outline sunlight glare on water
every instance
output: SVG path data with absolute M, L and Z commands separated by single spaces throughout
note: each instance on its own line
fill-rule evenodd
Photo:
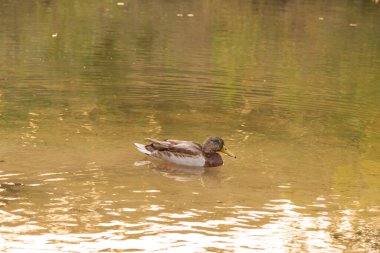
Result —
M 335 2 L 233 1 L 52 1 L 33 0 L 29 1 L 1 1 L 0 6 L 0 55 L 4 62 L 0 69 L 0 252 L 280 252 L 378 252 L 380 243 L 380 109 L 379 68 L 380 63 L 379 4 L 374 1 Z M 237 154 L 237 160 L 223 155 L 224 166 L 216 168 L 192 168 L 163 163 L 146 157 L 134 148 L 133 143 L 143 143 L 145 138 L 194 140 L 201 143 L 210 135 L 222 136 L 229 150 Z

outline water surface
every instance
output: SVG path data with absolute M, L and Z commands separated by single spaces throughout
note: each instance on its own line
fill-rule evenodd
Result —
M 1 1 L 0 6 L 0 56 L 3 60 L 0 69 L 0 251 L 5 252 L 118 252 L 136 251 L 195 252 L 377 252 L 380 246 L 380 70 L 380 5 L 370 1 L 301 2 L 293 1 L 118 1 Z M 149 137 L 160 139 L 170 138 L 203 141 L 208 135 L 219 135 L 239 158 L 224 157 L 225 163 L 221 168 L 191 169 L 163 164 L 148 159 L 134 149 L 133 144 Z

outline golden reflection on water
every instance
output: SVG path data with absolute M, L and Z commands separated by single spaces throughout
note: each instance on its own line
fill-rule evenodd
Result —
M 229 138 L 232 147 L 241 151 L 238 160 L 229 160 L 225 157 L 226 165 L 220 168 L 187 168 L 148 159 L 134 150 L 132 144 L 126 148 L 120 143 L 112 147 L 113 140 L 97 140 L 92 136 L 86 136 L 88 143 L 82 147 L 82 139 L 75 144 L 82 149 L 81 157 L 70 151 L 72 147 L 60 148 L 60 154 L 38 146 L 25 151 L 5 154 L 5 162 L 1 163 L 0 180 L 1 225 L 0 250 L 6 252 L 35 250 L 40 251 L 84 252 L 105 251 L 168 251 L 189 250 L 193 252 L 269 252 L 283 252 L 289 249 L 300 252 L 342 252 L 348 249 L 374 249 L 378 243 L 376 230 L 379 210 L 376 179 L 378 164 L 374 161 L 362 159 L 356 163 L 349 163 L 345 157 L 353 157 L 351 151 L 322 147 L 316 145 L 300 147 L 283 143 L 252 134 L 252 139 L 244 140 L 244 135 Z M 366 198 L 349 187 L 356 187 L 369 194 Z M 35 158 L 33 164 L 28 163 L 30 154 Z M 334 173 L 330 173 L 324 168 L 335 168 Z M 308 168 L 308 174 L 299 172 L 303 168 Z M 364 182 L 367 188 L 361 189 L 359 184 Z M 91 145 L 102 148 L 100 152 Z M 16 168 L 31 168 L 20 171 Z M 358 171 L 362 177 L 357 179 Z M 119 140 L 124 144 L 125 139 Z
M 32 112 L 27 113 L 30 117 L 28 124 L 26 127 L 22 127 L 26 130 L 25 131 L 21 136 L 21 139 L 23 143 L 23 146 L 25 146 L 29 145 L 33 147 L 37 147 L 38 142 L 40 142 L 42 141 L 37 139 L 37 138 L 39 127 L 38 123 L 40 114 Z
M 62 160 L 48 150 L 36 150 L 31 146 L 31 154 L 43 154 L 51 160 L 45 168 L 46 160 L 36 160 L 32 166 L 41 169 L 19 172 L 15 169 L 14 164 L 22 165 L 27 154 L 7 155 L 0 172 L 0 202 L 2 206 L 0 217 L 2 221 L 0 241 L 0 250 L 6 252 L 35 250 L 40 251 L 86 252 L 103 251 L 166 251 L 189 250 L 193 252 L 256 252 L 282 252 L 290 249 L 301 252 L 340 252 L 348 249 L 372 249 L 377 242 L 376 226 L 380 207 L 376 204 L 377 196 L 356 200 L 356 193 L 347 188 L 356 176 L 353 169 L 345 170 L 338 168 L 332 176 L 332 188 L 319 169 L 318 158 L 307 161 L 311 156 L 299 153 L 298 149 L 279 152 L 284 148 L 276 142 L 261 143 L 260 147 L 249 150 L 257 155 L 253 159 L 242 151 L 239 160 L 226 160 L 226 165 L 220 168 L 187 168 L 148 159 L 134 150 L 132 144 L 124 153 L 137 154 L 119 161 L 113 157 L 112 153 L 119 155 L 116 149 L 105 153 L 90 149 L 83 153 L 90 161 L 70 159 Z M 377 163 L 364 160 L 361 165 L 363 180 L 369 187 L 366 192 L 377 191 L 375 179 Z M 314 176 L 309 175 L 299 178 L 294 164 L 309 167 L 309 173 L 320 173 L 319 182 L 327 186 L 316 184 Z M 293 160 L 288 157 L 289 152 L 296 154 L 297 158 Z M 328 160 L 340 156 L 334 155 L 323 157 Z M 11 162 L 16 155 L 19 163 Z M 364 220 L 367 226 L 360 226 Z M 323 166 L 330 166 L 328 161 Z M 230 139 L 231 144 L 238 145 Z M 62 149 L 64 154 L 69 151 Z
M 71 171 L 63 168 L 56 172 L 39 172 L 33 181 L 24 185 L 2 184 L 0 196 L 8 201 L 0 215 L 2 221 L 0 250 L 5 252 L 34 250 L 39 252 L 44 250 L 69 252 L 118 251 L 170 251 L 185 250 L 195 252 L 215 251 L 282 252 L 286 249 L 310 252 L 335 252 L 344 250 L 348 240 L 354 247 L 364 244 L 358 239 L 357 222 L 363 211 L 359 206 L 349 208 L 336 208 L 335 202 L 340 200 L 341 196 L 320 194 L 302 204 L 297 204 L 291 199 L 284 196 L 297 193 L 292 183 L 284 183 L 273 185 L 269 191 L 263 191 L 269 198 L 252 198 L 251 193 L 249 200 L 244 200 L 244 193 L 233 192 L 235 196 L 233 200 L 225 196 L 238 189 L 230 188 L 236 179 L 228 179 L 230 173 L 219 170 L 208 172 L 203 169 L 185 172 L 183 168 L 169 167 L 152 162 L 141 166 L 132 166 L 125 172 L 125 167 L 106 170 L 97 162 L 87 162 L 82 169 Z M 0 173 L 3 182 L 20 178 L 20 173 Z M 128 177 L 119 178 L 123 170 Z M 374 214 L 378 213 L 378 209 L 371 207 Z M 136 181 L 136 177 L 143 177 L 143 181 Z M 271 192 L 282 197 L 273 198 Z M 245 204 L 236 206 L 237 200 Z
M 282 199 L 268 201 L 263 211 L 256 211 L 247 206 L 216 206 L 213 212 L 204 210 L 192 209 L 178 213 L 166 213 L 164 207 L 152 206 L 144 210 L 153 211 L 160 211 L 159 215 L 141 217 L 140 222 L 132 223 L 122 220 L 115 219 L 108 222 L 100 222 L 96 225 L 102 228 L 103 232 L 93 233 L 71 233 L 69 228 L 77 225 L 71 222 L 70 215 L 59 215 L 47 217 L 47 221 L 56 223 L 49 230 L 36 224 L 21 225 L 1 228 L 2 235 L 0 239 L 7 243 L 0 247 L 1 251 L 34 249 L 39 250 L 60 250 L 66 252 L 117 250 L 132 250 L 148 252 L 164 250 L 169 251 L 185 250 L 194 252 L 215 251 L 221 250 L 230 252 L 241 251 L 245 252 L 260 251 L 282 252 L 288 248 L 296 251 L 317 252 L 336 252 L 344 249 L 343 245 L 335 245 L 328 229 L 333 222 L 328 216 L 328 212 L 321 212 L 319 216 L 311 216 L 298 211 L 306 208 L 292 204 L 291 200 Z M 345 210 L 336 233 L 351 233 L 353 228 L 351 224 L 355 216 L 350 210 Z M 3 211 L 0 218 L 5 222 L 22 222 L 22 217 Z M 223 212 L 230 215 L 218 218 L 216 212 Z M 10 240 L 15 232 L 19 234 L 16 240 Z M 131 212 L 139 212 L 144 211 L 128 209 L 122 211 Z M 60 222 L 65 222 L 64 226 L 59 226 Z M 201 221 L 206 217 L 206 221 Z

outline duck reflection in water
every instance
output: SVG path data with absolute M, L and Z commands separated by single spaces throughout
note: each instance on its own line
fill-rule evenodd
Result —
M 143 160 L 135 162 L 134 166 L 145 166 L 154 171 L 167 178 L 173 179 L 180 182 L 187 182 L 200 180 L 203 186 L 211 188 L 215 187 L 219 187 L 221 183 L 230 179 L 221 179 L 221 172 L 220 168 L 211 168 L 203 167 L 187 166 L 175 164 L 164 161 L 153 161 Z

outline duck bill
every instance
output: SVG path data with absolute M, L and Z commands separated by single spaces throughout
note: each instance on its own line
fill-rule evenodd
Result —
M 237 157 L 234 155 L 234 154 L 227 150 L 227 149 L 224 145 L 220 151 L 221 152 L 227 154 L 227 155 L 232 157 L 235 158 Z

